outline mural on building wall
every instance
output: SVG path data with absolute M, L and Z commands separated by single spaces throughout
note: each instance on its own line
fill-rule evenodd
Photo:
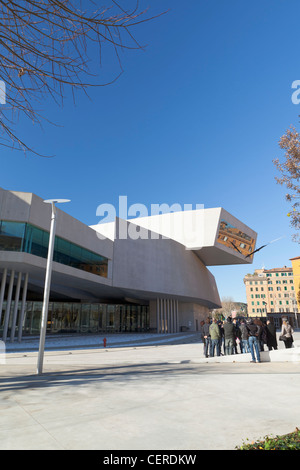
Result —
M 217 241 L 222 244 L 232 249 L 237 251 L 241 254 L 248 257 L 252 258 L 253 254 L 248 255 L 254 251 L 255 243 L 255 239 L 246 234 L 239 229 L 230 224 L 225 220 L 221 218 Z

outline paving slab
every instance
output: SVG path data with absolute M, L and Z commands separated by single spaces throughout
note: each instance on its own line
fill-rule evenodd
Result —
M 45 354 L 43 375 L 36 375 L 37 351 L 22 350 L 6 353 L 5 362 L 0 365 L 0 449 L 57 450 L 231 450 L 247 439 L 254 440 L 271 434 L 276 435 L 290 432 L 300 425 L 299 391 L 300 387 L 300 362 L 291 359 L 292 353 L 284 357 L 284 348 L 274 352 L 284 358 L 280 361 L 270 360 L 259 364 L 242 361 L 242 354 L 234 355 L 229 362 L 228 357 L 212 358 L 203 358 L 203 345 L 198 342 L 182 342 L 178 344 L 147 344 L 135 346 L 128 343 L 126 347 L 46 350 Z M 300 333 L 295 334 L 295 344 Z M 297 356 L 297 346 L 293 354 Z

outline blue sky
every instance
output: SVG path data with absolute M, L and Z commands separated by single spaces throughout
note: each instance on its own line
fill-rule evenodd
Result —
M 292 104 L 292 81 L 300 79 L 300 62 L 298 57 L 300 0 L 185 0 L 145 0 L 140 2 L 142 8 L 149 6 L 151 15 L 169 9 L 168 13 L 157 19 L 136 27 L 135 35 L 139 42 L 147 45 L 144 51 L 127 51 L 121 54 L 124 73 L 113 85 L 90 89 L 89 98 L 78 92 L 75 105 L 67 92 L 62 109 L 46 97 L 38 106 L 42 114 L 60 126 L 54 126 L 45 122 L 42 129 L 23 119 L 16 121 L 16 132 L 38 151 L 56 156 L 49 159 L 1 148 L 1 170 L 0 186 L 6 189 L 34 192 L 45 199 L 55 197 L 72 199 L 63 209 L 89 226 L 100 222 L 95 212 L 99 204 L 108 203 L 117 206 L 120 194 L 128 196 L 128 204 L 141 203 L 149 207 L 155 203 L 203 204 L 207 207 L 223 207 L 258 233 L 257 246 L 280 237 L 286 237 L 255 254 L 253 266 L 223 266 L 210 268 L 216 279 L 221 297 L 230 296 L 237 301 L 245 301 L 244 275 L 260 267 L 292 266 L 289 259 L 299 255 L 299 245 L 291 240 L 292 233 L 287 215 L 290 207 L 284 198 L 286 189 L 276 184 L 274 178 L 277 172 L 271 160 L 283 155 L 277 143 L 290 125 L 299 126 L 300 105 Z M 102 67 L 98 72 L 101 83 L 113 79 L 119 72 L 117 62 L 110 49 L 104 51 Z M 96 69 L 97 57 L 94 49 L 91 53 L 92 67 Z

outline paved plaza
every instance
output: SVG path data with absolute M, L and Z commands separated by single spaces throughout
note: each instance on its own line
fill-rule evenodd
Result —
M 7 344 L 7 353 L 3 354 L 0 366 L 0 449 L 102 450 L 231 450 L 247 439 L 257 439 L 264 436 L 288 433 L 300 426 L 300 411 L 299 400 L 300 378 L 299 346 L 300 332 L 295 332 L 295 347 L 288 355 L 279 342 L 280 350 L 265 354 L 262 364 L 250 363 L 250 354 L 207 359 L 203 355 L 203 346 L 198 335 L 189 334 L 173 335 L 129 335 L 125 338 L 120 335 L 108 336 L 106 349 L 102 343 L 103 337 L 73 337 L 67 347 L 65 339 L 47 339 L 43 373 L 40 377 L 36 373 L 38 339 L 33 339 L 26 343 Z

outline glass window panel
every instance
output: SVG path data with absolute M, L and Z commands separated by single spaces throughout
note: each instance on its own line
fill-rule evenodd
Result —
M 26 223 L 25 229 L 23 247 L 22 246 L 23 252 L 31 253 L 31 249 L 32 239 L 33 228 L 31 225 L 27 224 Z
M 81 254 L 81 260 L 83 263 L 90 264 L 91 260 L 90 252 L 87 250 L 83 248 L 82 247 Z
M 0 221 L 0 250 L 11 251 L 21 251 L 45 258 L 47 258 L 49 241 L 49 232 L 43 230 L 30 224 L 20 223 L 21 222 Z M 54 261 L 93 273 L 107 278 L 108 259 L 70 242 L 56 236 L 54 250 Z
M 90 328 L 89 328 L 91 332 L 96 332 L 98 331 L 99 321 L 99 309 L 98 304 L 93 304 L 91 305 L 90 316 Z
M 47 258 L 48 252 L 49 238 L 49 234 L 46 232 L 36 227 L 31 226 L 31 232 L 30 251 L 29 251 L 31 254 L 45 258 Z
M 115 305 L 115 316 L 114 314 L 115 323 L 114 328 L 116 332 L 118 332 L 122 331 L 121 314 L 121 306 L 119 305 Z
M 51 301 L 48 306 L 48 310 L 47 327 L 47 333 L 50 333 L 52 330 L 52 314 L 53 304 Z
M 131 331 L 135 332 L 136 330 L 137 332 L 137 306 L 133 305 L 131 307 Z
M 70 243 L 63 239 L 56 237 L 55 242 L 54 253 L 53 257 L 54 261 L 58 262 L 62 264 L 70 265 Z
M 21 334 L 28 335 L 29 335 L 31 331 L 31 322 L 33 306 L 33 302 L 26 302 L 25 307 L 24 317 L 23 324 L 23 333 Z
M 104 304 L 100 304 L 99 307 L 99 331 L 106 331 L 106 305 Z
M 1 221 L 0 230 L 0 250 L 5 251 L 21 251 L 25 228 L 25 223 Z
M 88 332 L 89 331 L 90 321 L 90 304 L 82 304 L 81 309 L 81 316 L 80 331 L 84 333 Z
M 115 327 L 115 306 L 113 305 L 107 305 L 107 311 L 106 318 L 107 322 L 106 327 L 107 331 L 114 331 Z
M 83 333 L 108 332 L 128 332 L 145 331 L 149 330 L 149 306 L 127 305 L 94 304 L 71 302 L 50 302 L 49 306 L 47 328 L 47 332 L 56 333 L 64 332 L 69 333 L 79 332 Z M 38 335 L 40 330 L 40 324 L 42 308 L 42 302 L 34 302 L 28 301 L 25 307 L 25 315 L 23 325 L 23 335 Z M 4 302 L 3 308 L 5 312 L 5 302 Z
M 40 327 L 42 312 L 42 302 L 33 302 L 33 304 L 30 329 L 30 334 L 34 335 L 38 335 L 40 331 Z
M 147 331 L 148 327 L 148 310 L 147 306 L 142 306 L 141 309 L 141 330 L 143 331 Z
M 80 268 L 80 261 L 82 258 L 82 248 L 76 245 L 72 244 L 70 244 L 70 266 L 81 269 Z
M 78 332 L 80 331 L 80 327 L 81 309 L 81 304 L 79 303 L 73 303 L 72 306 L 72 323 L 74 331 L 74 332 Z
M 64 303 L 59 302 L 55 302 L 53 303 L 52 312 L 52 332 L 57 333 L 61 331 L 62 327 L 63 304 Z
M 142 325 L 141 311 L 141 307 L 139 306 L 136 307 L 137 317 L 137 331 L 141 331 Z
M 131 332 L 132 330 L 132 325 L 131 310 L 131 306 L 129 305 L 125 306 L 124 304 L 124 306 L 120 306 L 120 331 L 125 332 Z
M 61 331 L 64 332 L 69 332 L 73 331 L 72 318 L 72 303 L 63 303 L 62 306 L 61 325 Z

